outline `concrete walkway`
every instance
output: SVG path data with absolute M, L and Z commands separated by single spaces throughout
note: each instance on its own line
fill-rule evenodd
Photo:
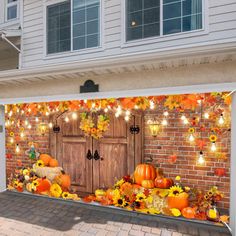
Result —
M 95 209 L 89 209 L 78 204 L 69 204 L 66 202 L 44 198 L 37 198 L 33 196 L 21 194 L 22 195 L 9 192 L 0 193 L 0 235 L 15 236 L 31 235 L 34 236 L 59 236 L 63 235 L 68 236 L 80 235 L 87 236 L 97 235 L 104 236 L 111 236 L 115 235 L 124 236 L 128 235 L 139 236 L 152 236 L 156 235 L 161 236 L 185 236 L 189 235 L 212 236 L 225 236 L 229 234 L 206 230 L 202 228 L 191 227 L 182 223 L 180 224 L 161 223 L 156 221 L 140 219 L 136 217 L 126 216 L 118 214 L 113 210 L 109 209 L 110 213 Z

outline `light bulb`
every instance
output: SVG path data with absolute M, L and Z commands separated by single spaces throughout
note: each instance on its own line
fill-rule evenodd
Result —
M 162 125 L 165 126 L 168 124 L 167 120 L 165 119 L 162 120 Z
M 50 129 L 51 127 L 52 129 L 53 125 L 50 121 L 49 126 Z
M 39 118 L 37 116 L 35 119 L 36 122 L 39 122 Z
M 115 115 L 116 119 L 117 118 L 120 116 L 119 112 L 116 112 Z
M 223 114 L 221 114 L 218 122 L 221 126 L 222 125 L 224 124 L 224 119 Z
M 204 115 L 205 119 L 209 119 L 209 113 L 206 112 Z
M 189 139 L 190 142 L 193 142 L 195 139 L 194 135 L 192 134 L 190 134 Z
M 216 149 L 216 145 L 215 142 L 212 142 L 211 147 L 211 151 L 215 152 L 217 148 Z
M 134 109 L 139 109 L 139 107 L 140 106 L 136 105 L 135 104 Z
M 17 143 L 16 148 L 16 153 L 19 153 L 20 151 L 19 145 Z
M 45 113 L 47 117 L 48 115 L 49 117 L 49 112 L 48 111 Z
M 24 110 L 23 111 L 22 109 L 21 114 L 24 114 Z
M 128 109 L 126 112 L 126 116 L 129 116 L 130 115 L 130 111 Z
M 14 144 L 12 143 L 14 143 L 14 138 L 12 136 L 10 139 L 10 143 Z
M 30 123 L 28 126 L 28 129 L 31 129 L 32 127 Z
M 77 113 L 73 112 L 75 113 L 72 113 L 72 119 L 75 120 L 76 120 L 78 116 Z
M 94 103 L 92 103 L 92 108 L 95 108 L 96 104 Z
M 24 133 L 22 131 L 20 134 L 21 139 L 22 138 L 24 137 Z
M 105 108 L 104 111 L 106 114 L 108 112 L 108 108 Z
M 29 114 L 31 111 L 30 107 L 28 110 Z
M 166 117 L 169 115 L 168 111 L 166 111 L 162 114 Z
M 188 119 L 187 118 L 183 120 L 183 122 L 185 125 L 189 123 Z
M 26 126 L 29 124 L 28 120 L 24 120 L 26 121 L 24 122 Z
M 65 120 L 65 122 L 68 123 L 69 121 L 69 119 L 66 115 Z
M 128 122 L 130 118 L 127 114 L 125 117 L 125 121 L 127 121 Z
M 184 120 L 182 121 L 186 120 L 186 116 L 184 115 L 182 115 L 181 118 L 181 120 Z
M 150 109 L 152 109 L 152 111 L 155 107 L 155 105 L 153 101 L 150 101 Z
M 9 117 L 11 117 L 13 113 L 11 110 L 9 113 Z
M 205 162 L 204 156 L 202 151 L 200 151 L 199 156 L 197 162 L 198 164 L 203 165 Z

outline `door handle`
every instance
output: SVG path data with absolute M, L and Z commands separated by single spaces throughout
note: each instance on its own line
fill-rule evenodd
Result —
M 93 158 L 95 159 L 93 160 L 99 160 L 100 158 L 100 156 L 97 150 L 95 150 Z
M 88 160 L 92 160 L 93 158 L 93 156 L 90 149 L 89 149 L 87 153 L 86 157 Z

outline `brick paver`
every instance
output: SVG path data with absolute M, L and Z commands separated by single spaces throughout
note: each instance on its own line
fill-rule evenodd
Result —
M 27 235 L 38 236 L 79 236 L 77 235 L 88 236 L 96 235 L 99 236 L 132 236 L 167 236 L 208 235 L 213 236 L 218 235 L 225 236 L 229 234 L 213 232 L 209 232 L 209 230 L 194 228 L 182 223 L 179 225 L 168 224 L 168 222 L 165 224 L 152 220 L 145 220 L 135 217 L 121 215 L 114 211 L 108 212 L 82 206 L 78 204 L 69 204 L 65 202 L 54 200 L 47 198 L 36 198 L 32 196 L 23 194 L 21 195 L 8 192 L 0 193 L 0 235 L 13 236 L 23 236 Z

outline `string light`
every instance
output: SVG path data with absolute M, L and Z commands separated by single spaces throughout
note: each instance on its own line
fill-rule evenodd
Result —
M 190 134 L 189 139 L 190 142 L 193 142 L 195 139 L 194 135 L 192 134 Z
M 13 144 L 14 142 L 14 138 L 12 136 L 10 139 L 10 143 Z
M 52 129 L 53 125 L 50 121 L 49 126 L 50 129 L 51 127 Z
M 155 107 L 155 105 L 153 101 L 151 101 L 149 102 L 150 106 L 150 110 L 151 108 L 153 110 Z
M 69 119 L 67 115 L 65 118 L 65 122 L 68 123 L 69 121 Z
M 78 116 L 77 113 L 73 112 L 72 115 L 72 119 L 75 120 L 79 117 Z
M 8 127 L 11 125 L 10 119 L 8 118 L 9 119 L 5 122 L 5 126 Z
M 209 119 L 209 115 L 210 116 L 208 112 L 205 112 L 204 117 L 205 119 Z
M 189 122 L 187 118 L 183 120 L 183 122 L 186 126 Z
M 127 123 L 130 119 L 130 118 L 127 114 L 125 117 L 125 121 L 127 121 Z
M 135 104 L 134 109 L 138 110 L 136 109 L 139 109 L 139 107 L 140 106 L 136 105 Z
M 20 148 L 18 143 L 16 146 L 16 151 L 15 149 L 16 153 L 18 153 L 20 152 Z
M 214 152 L 215 152 L 217 148 L 215 142 L 212 142 L 211 147 L 211 151 Z
M 105 108 L 104 111 L 106 114 L 108 112 L 108 108 Z
M 197 164 L 202 165 L 205 163 L 205 159 L 204 156 L 203 151 L 200 151 L 199 156 L 197 162 Z
M 25 126 L 28 126 L 29 123 L 28 120 L 25 120 L 24 124 L 25 122 Z
M 168 124 L 168 121 L 165 119 L 162 120 L 162 125 L 165 126 L 169 125 Z
M 20 134 L 21 139 L 22 138 L 24 138 L 24 133 L 22 131 Z
M 9 113 L 9 117 L 11 117 L 13 113 L 11 110 Z
M 39 122 L 39 118 L 37 116 L 35 119 L 36 122 Z
M 181 118 L 181 120 L 184 120 L 182 121 L 186 120 L 186 116 L 184 115 L 182 115 Z
M 169 115 L 168 111 L 166 111 L 162 114 L 166 117 Z
M 221 126 L 222 125 L 224 124 L 224 119 L 223 114 L 221 114 L 219 119 L 218 122 Z
M 48 111 L 45 113 L 47 117 L 48 115 L 49 117 L 49 112 Z
M 30 129 L 32 128 L 31 124 L 29 124 L 27 128 Z

